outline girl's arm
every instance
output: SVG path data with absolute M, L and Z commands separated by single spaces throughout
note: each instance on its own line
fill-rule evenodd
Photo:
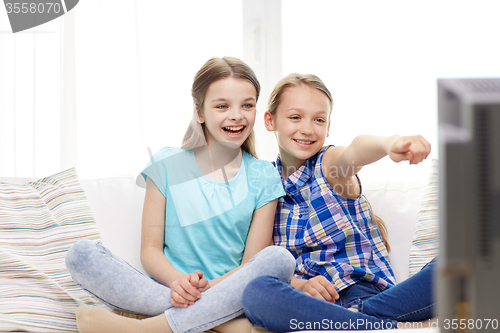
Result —
M 166 199 L 150 178 L 148 176 L 142 220 L 141 245 L 141 263 L 146 272 L 156 281 L 171 288 L 172 302 L 173 306 L 186 306 L 195 302 L 201 295 L 200 291 L 190 284 L 197 285 L 198 281 L 202 278 L 201 272 L 189 274 L 185 274 L 174 268 L 163 252 L 165 227 L 165 217 Z
M 163 253 L 164 245 L 165 217 L 166 199 L 150 178 L 147 178 L 147 187 L 143 209 L 141 237 L 141 251 L 140 256 L 142 265 L 145 270 L 153 279 L 162 284 L 170 287 L 173 281 L 185 274 L 175 269 Z
M 421 135 L 402 137 L 398 135 L 387 137 L 364 135 L 360 135 L 354 139 L 352 143 L 347 147 L 335 147 L 328 150 L 324 157 L 324 165 L 328 166 L 336 170 L 339 178 L 346 178 L 351 177 L 358 173 L 363 166 L 374 162 L 388 155 L 396 162 L 407 160 L 412 164 L 418 164 L 427 157 L 430 152 L 430 145 Z
M 274 200 L 254 211 L 249 231 L 247 237 L 242 261 L 240 266 L 223 275 L 218 278 L 214 279 L 209 282 L 210 286 L 213 286 L 237 271 L 257 253 L 268 246 L 273 245 L 273 241 L 272 237 L 273 233 L 274 218 L 277 205 L 277 199 Z
M 429 142 L 419 135 L 402 137 L 398 135 L 386 137 L 362 135 L 355 138 L 351 144 L 347 147 L 334 147 L 327 150 L 324 156 L 323 163 L 323 172 L 330 185 L 340 194 L 345 197 L 356 198 L 359 194 L 359 185 L 355 175 L 360 171 L 363 166 L 374 162 L 388 155 L 393 161 L 398 162 L 403 160 L 407 160 L 412 164 L 418 164 L 429 155 L 431 148 Z

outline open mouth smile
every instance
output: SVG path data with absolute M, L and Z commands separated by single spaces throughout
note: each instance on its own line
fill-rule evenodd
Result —
M 223 130 L 230 136 L 237 136 L 242 133 L 246 126 L 241 125 L 239 126 L 229 126 L 223 127 Z

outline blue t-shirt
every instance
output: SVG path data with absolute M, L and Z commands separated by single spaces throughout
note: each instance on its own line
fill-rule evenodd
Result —
M 164 253 L 175 268 L 184 273 L 191 273 L 200 269 L 208 279 L 214 279 L 241 265 L 247 235 L 254 211 L 271 201 L 285 195 L 279 174 L 270 162 L 259 160 L 244 152 L 240 169 L 235 177 L 226 182 L 215 181 L 204 176 L 199 168 L 193 151 L 170 147 L 164 147 L 154 155 L 142 173 L 144 178 L 149 177 L 156 185 L 166 199 Z

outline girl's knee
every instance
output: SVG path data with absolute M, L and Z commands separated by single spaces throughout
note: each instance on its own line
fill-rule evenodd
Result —
M 264 327 L 266 323 L 261 320 L 267 317 L 276 309 L 280 309 L 282 305 L 280 302 L 280 293 L 283 289 L 284 286 L 290 287 L 286 282 L 273 276 L 261 276 L 252 280 L 246 287 L 243 292 L 242 298 L 242 302 L 247 319 L 254 325 Z
M 260 255 L 261 260 L 266 260 L 274 262 L 279 262 L 281 263 L 295 266 L 295 259 L 291 253 L 285 248 L 278 246 L 268 246 L 259 252 L 259 257 Z
M 96 242 L 91 240 L 80 240 L 72 245 L 66 254 L 65 259 L 66 267 L 71 271 L 77 270 L 79 266 L 89 261 L 92 254 L 96 249 Z
M 276 285 L 279 284 L 279 279 L 273 276 L 265 275 L 267 276 L 261 276 L 254 279 L 248 283 L 243 292 L 242 299 L 242 304 L 244 305 L 245 309 L 249 309 L 255 306 L 260 306 L 266 300 L 274 293 L 276 289 Z
M 295 269 L 295 259 L 291 253 L 285 248 L 278 246 L 269 246 L 262 250 L 256 255 L 255 259 L 258 260 L 260 266 L 264 267 L 265 271 L 268 271 L 267 275 L 272 275 L 282 279 L 286 281 L 289 281 Z

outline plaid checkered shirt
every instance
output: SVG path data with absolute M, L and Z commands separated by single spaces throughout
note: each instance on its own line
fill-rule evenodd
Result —
M 327 182 L 322 169 L 322 159 L 328 147 L 323 147 L 316 155 L 310 158 L 294 173 L 287 178 L 283 183 L 287 195 L 279 199 L 277 212 L 275 216 L 274 244 L 287 248 L 296 258 L 296 277 L 308 279 L 321 274 L 336 285 L 338 292 L 359 281 L 370 281 L 382 289 L 395 285 L 395 278 L 390 263 L 387 249 L 383 243 L 380 233 L 372 218 L 367 201 L 362 193 L 358 199 L 348 199 L 337 194 Z M 279 155 L 275 165 L 281 176 L 281 162 Z

